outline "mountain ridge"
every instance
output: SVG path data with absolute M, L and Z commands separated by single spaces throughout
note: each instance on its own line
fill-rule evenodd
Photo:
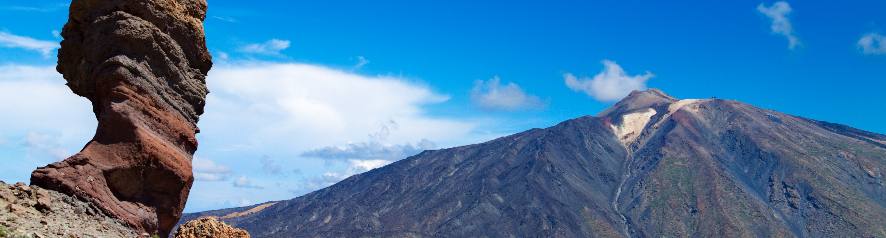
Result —
M 861 236 L 886 236 L 886 205 L 883 173 L 886 168 L 886 149 L 881 142 L 885 136 L 837 124 L 822 122 L 758 108 L 736 101 L 718 99 L 678 100 L 655 89 L 635 92 L 598 115 L 574 118 L 545 129 L 533 129 L 477 144 L 424 152 L 384 167 L 351 177 L 334 185 L 291 200 L 282 201 L 250 215 L 224 220 L 233 225 L 247 230 L 256 237 L 377 236 L 490 236 L 527 235 L 564 237 L 727 236 L 826 236 L 839 234 Z

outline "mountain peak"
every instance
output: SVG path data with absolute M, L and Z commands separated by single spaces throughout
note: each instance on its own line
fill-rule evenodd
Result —
M 675 98 L 667 94 L 661 90 L 659 89 L 653 88 L 649 88 L 651 89 L 643 90 L 644 91 L 639 90 L 635 90 L 630 93 L 626 99 L 631 97 L 635 97 L 639 95 L 643 95 L 660 97 L 665 99 L 676 100 Z
M 630 94 L 608 109 L 597 115 L 601 117 L 608 117 L 620 115 L 628 112 L 667 105 L 677 101 L 677 99 L 669 95 L 658 89 L 649 89 L 644 91 L 634 90 Z

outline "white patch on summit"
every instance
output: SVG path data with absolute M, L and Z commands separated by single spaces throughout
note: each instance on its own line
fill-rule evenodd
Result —
M 623 115 L 622 118 L 621 123 L 617 125 L 610 125 L 613 131 L 622 143 L 626 146 L 634 142 L 652 118 L 657 112 L 653 108 L 648 108 L 644 111 L 637 112 Z
M 705 100 L 697 99 L 683 99 L 685 100 L 680 100 L 669 105 L 668 110 L 668 115 L 672 114 L 677 111 L 686 106 L 694 104 L 698 102 L 701 102 Z
M 697 113 L 699 109 L 697 105 L 704 102 L 711 101 L 708 99 L 683 99 L 685 100 L 680 100 L 670 104 L 668 107 L 668 112 L 664 115 L 652 127 L 655 130 L 657 130 L 661 124 L 668 120 L 674 113 L 684 108 L 690 112 Z

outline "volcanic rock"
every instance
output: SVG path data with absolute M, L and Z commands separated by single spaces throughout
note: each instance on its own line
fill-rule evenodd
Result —
M 193 181 L 191 158 L 197 147 L 196 134 L 198 117 L 202 114 L 207 91 L 205 78 L 212 65 L 205 43 L 203 27 L 207 6 L 205 0 L 73 0 L 70 6 L 69 20 L 63 29 L 57 69 L 64 77 L 72 92 L 91 100 L 98 124 L 95 136 L 79 153 L 63 161 L 39 168 L 32 173 L 31 184 L 84 198 L 96 204 L 105 212 L 139 230 L 153 234 L 167 235 L 179 219 Z

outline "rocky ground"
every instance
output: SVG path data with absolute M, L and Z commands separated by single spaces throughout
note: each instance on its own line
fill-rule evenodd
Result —
M 22 183 L 10 185 L 0 181 L 0 237 L 146 237 L 147 234 L 138 234 L 117 220 L 109 217 L 104 214 L 94 205 L 60 193 L 35 186 L 29 186 Z

